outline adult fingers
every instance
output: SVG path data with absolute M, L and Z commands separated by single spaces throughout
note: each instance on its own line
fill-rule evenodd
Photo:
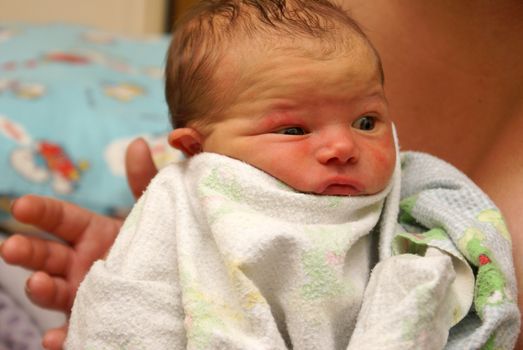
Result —
M 61 326 L 63 327 L 48 330 L 45 334 L 42 341 L 42 345 L 45 349 L 50 350 L 62 350 L 65 340 L 67 332 L 67 325 Z
M 31 275 L 26 284 L 26 294 L 32 302 L 44 308 L 57 310 L 68 313 L 70 312 L 72 295 L 68 285 L 64 279 L 56 277 L 52 277 L 44 272 L 39 271 Z
M 75 242 L 82 234 L 93 218 L 93 213 L 87 210 L 70 203 L 47 197 L 32 195 L 27 195 L 16 199 L 11 208 L 12 215 L 21 222 L 32 225 L 43 231 L 48 232 L 68 242 Z
M 72 251 L 70 247 L 64 245 L 58 242 L 46 240 L 34 237 L 25 236 L 16 234 L 10 237 L 2 244 L 0 254 L 7 263 L 20 266 L 34 270 L 41 270 L 53 275 L 65 276 L 69 264 L 70 256 Z
M 126 151 L 125 163 L 128 183 L 131 190 L 135 198 L 139 198 L 149 183 L 158 171 L 153 161 L 151 151 L 144 139 L 139 138 L 131 142 Z
M 15 265 L 19 265 L 27 267 L 26 262 L 30 257 L 31 253 L 31 246 L 29 241 L 26 237 L 19 235 L 13 235 L 8 238 L 4 241 L 0 247 L 0 255 L 7 263 Z

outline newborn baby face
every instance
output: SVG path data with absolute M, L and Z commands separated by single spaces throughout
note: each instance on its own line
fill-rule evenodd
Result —
M 270 174 L 298 191 L 326 195 L 363 195 L 374 194 L 384 189 L 390 181 L 395 164 L 396 153 L 380 71 L 375 54 L 370 47 L 362 42 L 345 54 L 326 59 L 319 59 L 297 54 L 260 55 L 241 62 L 241 72 L 228 82 L 234 84 L 236 93 L 233 102 L 223 110 L 222 117 L 208 124 L 204 132 L 203 151 L 218 153 L 244 161 Z

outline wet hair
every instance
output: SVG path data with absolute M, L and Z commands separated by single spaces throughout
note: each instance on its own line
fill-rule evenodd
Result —
M 343 9 L 327 0 L 202 0 L 194 7 L 176 24 L 172 41 L 167 54 L 165 94 L 173 127 L 184 127 L 194 121 L 206 123 L 203 120 L 219 113 L 219 107 L 226 94 L 220 86 L 215 74 L 220 68 L 220 64 L 228 49 L 240 43 L 247 42 L 251 45 L 260 45 L 269 50 L 284 43 L 287 49 L 299 48 L 301 43 L 306 40 L 319 47 L 314 54 L 319 59 L 349 50 L 355 36 L 363 39 L 376 54 L 378 70 L 383 81 L 383 74 L 379 57 L 372 45 L 358 25 Z

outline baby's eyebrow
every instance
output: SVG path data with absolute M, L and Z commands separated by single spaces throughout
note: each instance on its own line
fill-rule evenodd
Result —
M 302 121 L 295 112 L 293 113 L 294 109 L 290 108 L 291 109 L 283 109 L 279 108 L 281 109 L 274 110 L 262 116 L 259 120 L 259 124 L 262 128 L 269 129 L 285 125 L 289 125 L 300 124 Z
M 298 101 L 285 99 L 286 100 L 281 99 L 283 100 L 278 100 L 271 103 L 269 109 L 272 111 L 285 111 L 297 109 L 301 104 Z

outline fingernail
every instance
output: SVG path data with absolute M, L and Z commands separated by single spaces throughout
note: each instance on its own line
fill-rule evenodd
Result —
M 26 281 L 24 288 L 26 295 L 30 295 L 31 291 L 29 287 L 29 281 Z
M 11 199 L 9 202 L 9 212 L 12 213 L 12 211 L 16 201 L 17 201 L 18 198 L 13 198 L 15 199 Z

